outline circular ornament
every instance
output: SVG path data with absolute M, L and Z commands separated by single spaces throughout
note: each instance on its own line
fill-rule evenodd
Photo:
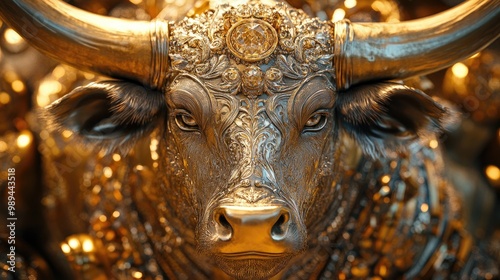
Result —
M 235 23 L 229 30 L 226 39 L 227 46 L 235 56 L 245 61 L 252 62 L 261 60 L 273 53 L 278 43 L 278 38 L 276 30 L 267 22 L 259 19 L 245 19 Z

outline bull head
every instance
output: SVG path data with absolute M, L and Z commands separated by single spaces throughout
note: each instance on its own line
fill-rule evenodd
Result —
M 421 92 L 398 84 L 379 81 L 423 74 L 443 68 L 474 53 L 498 37 L 499 17 L 498 1 L 469 1 L 450 11 L 422 20 L 393 24 L 353 24 L 348 21 L 330 23 L 310 18 L 301 12 L 280 4 L 270 6 L 254 3 L 237 6 L 222 5 L 199 16 L 174 23 L 157 20 L 150 22 L 134 22 L 91 15 L 54 0 L 38 1 L 4 1 L 0 3 L 0 15 L 38 48 L 47 54 L 68 63 L 127 81 L 104 82 L 77 89 L 50 106 L 46 113 L 49 125 L 74 130 L 85 142 L 97 142 L 103 148 L 130 145 L 156 127 L 161 126 L 160 163 L 156 194 L 166 199 L 154 208 L 159 217 L 166 218 L 186 239 L 193 235 L 198 250 L 212 258 L 219 268 L 235 278 L 265 279 L 277 274 L 297 255 L 308 248 L 307 244 L 334 219 L 343 214 L 336 210 L 345 194 L 336 189 L 336 184 L 344 174 L 345 159 L 353 150 L 342 146 L 343 135 L 349 134 L 369 157 L 383 156 L 389 151 L 405 151 L 410 144 L 441 128 L 446 110 Z M 163 231 L 151 233 L 152 240 L 161 240 Z

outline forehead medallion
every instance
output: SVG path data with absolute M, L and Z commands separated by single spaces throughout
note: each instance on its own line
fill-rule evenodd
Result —
M 232 26 L 229 30 L 226 38 L 226 42 L 229 49 L 236 57 L 249 62 L 259 61 L 267 57 L 274 52 L 278 42 L 278 38 L 276 30 L 267 22 L 259 19 L 245 19 Z

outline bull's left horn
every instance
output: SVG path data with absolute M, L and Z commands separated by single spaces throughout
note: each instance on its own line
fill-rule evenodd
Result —
M 101 16 L 83 11 L 58 0 L 0 0 L 0 17 L 40 51 L 51 57 L 79 68 L 96 72 L 114 77 L 136 81 L 154 88 L 162 87 L 167 70 L 168 32 L 168 23 L 161 21 L 134 21 Z
M 399 79 L 426 74 L 449 66 L 458 61 L 462 60 L 479 51 L 499 37 L 500 33 L 500 0 L 469 0 L 447 11 L 429 17 L 416 20 L 398 23 L 351 23 L 346 20 L 335 22 L 335 44 L 334 63 L 338 89 L 343 90 L 348 88 L 352 85 L 374 80 Z

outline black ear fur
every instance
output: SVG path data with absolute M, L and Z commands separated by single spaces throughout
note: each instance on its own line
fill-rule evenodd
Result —
M 48 129 L 52 131 L 69 130 L 82 142 L 99 148 L 103 148 L 109 152 L 119 147 L 121 151 L 127 150 L 135 144 L 136 140 L 152 131 L 156 126 L 158 121 L 166 110 L 166 104 L 163 94 L 133 83 L 118 81 L 104 81 L 77 88 L 45 108 L 41 113 L 41 117 Z
M 455 113 L 444 107 L 419 90 L 395 83 L 385 82 L 381 83 L 360 85 L 352 88 L 345 92 L 339 93 L 336 105 L 335 112 L 340 123 L 347 133 L 357 141 L 364 153 L 373 157 L 384 156 L 391 151 L 406 151 L 412 144 L 425 141 L 434 136 L 454 121 Z

